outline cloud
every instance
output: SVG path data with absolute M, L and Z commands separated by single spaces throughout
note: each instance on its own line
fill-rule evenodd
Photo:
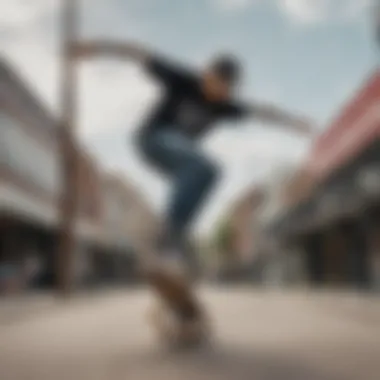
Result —
M 280 10 L 284 12 L 292 21 L 302 24 L 315 24 L 325 22 L 348 21 L 363 14 L 363 13 L 372 2 L 369 0 L 290 0 L 278 0 L 277 4 Z
M 372 0 L 265 0 L 209 0 L 217 9 L 226 13 L 234 13 L 238 12 L 242 13 L 253 6 L 258 5 L 273 5 L 279 11 L 287 16 L 291 21 L 301 25 L 313 25 L 326 22 L 349 21 L 356 19 L 361 16 L 368 7 L 372 4 Z
M 104 62 L 96 65 L 84 65 L 80 71 L 81 84 L 79 94 L 80 113 L 79 118 L 79 122 L 83 136 L 87 136 L 124 125 L 127 130 L 133 126 L 137 125 L 147 111 L 154 103 L 158 95 L 159 89 L 151 83 L 145 75 L 135 67 L 131 65 L 119 65 Z
M 51 11 L 57 7 L 57 1 L 45 0 L 26 1 L 24 0 L 12 0 L 10 1 L 6 1 L 1 3 L 0 8 L 0 24 L 2 29 L 8 28 L 14 29 L 19 28 L 23 28 L 27 27 L 37 19 L 43 15 Z
M 243 11 L 255 4 L 260 0 L 211 0 L 214 6 L 219 10 L 220 10 L 224 12 L 236 12 Z
M 310 23 L 315 22 L 323 18 L 324 14 L 324 7 L 321 3 L 325 0 L 282 0 L 279 4 L 280 9 L 284 11 L 289 17 L 295 21 L 303 23 Z

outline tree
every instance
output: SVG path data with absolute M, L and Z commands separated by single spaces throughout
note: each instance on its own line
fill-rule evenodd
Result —
M 230 262 L 233 257 L 233 230 L 231 225 L 230 220 L 226 219 L 221 222 L 217 228 L 214 239 L 214 245 L 218 253 L 220 260 L 224 263 Z

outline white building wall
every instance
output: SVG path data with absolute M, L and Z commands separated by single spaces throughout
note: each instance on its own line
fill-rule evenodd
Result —
M 61 177 L 59 161 L 59 150 L 56 142 L 52 142 L 51 146 L 44 144 L 31 134 L 26 132 L 26 126 L 24 126 L 18 121 L 4 112 L 0 110 L 0 165 L 11 170 L 13 174 L 27 181 L 43 191 L 52 195 L 57 195 L 60 187 L 60 181 Z
M 282 190 L 285 185 L 291 178 L 295 171 L 294 166 L 289 165 L 274 169 L 270 176 L 268 181 L 266 185 L 267 192 L 267 196 L 265 201 L 262 207 L 260 215 L 261 219 L 263 225 L 268 225 L 283 212 L 284 208 L 282 201 Z

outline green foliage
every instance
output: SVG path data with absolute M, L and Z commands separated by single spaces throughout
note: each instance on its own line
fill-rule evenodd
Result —
M 232 229 L 229 221 L 228 220 L 224 220 L 219 226 L 217 229 L 214 241 L 215 246 L 219 253 L 223 255 L 224 256 L 228 256 L 230 251 L 231 251 L 232 235 Z

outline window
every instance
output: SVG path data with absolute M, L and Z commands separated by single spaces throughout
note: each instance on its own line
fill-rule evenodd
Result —
M 5 114 L 0 112 L 0 163 L 7 166 L 16 174 L 29 181 L 43 190 L 48 191 L 54 194 L 58 191 L 60 176 L 58 151 L 52 147 L 50 149 L 40 143 L 35 139 L 23 131 L 23 128 L 17 120 Z

